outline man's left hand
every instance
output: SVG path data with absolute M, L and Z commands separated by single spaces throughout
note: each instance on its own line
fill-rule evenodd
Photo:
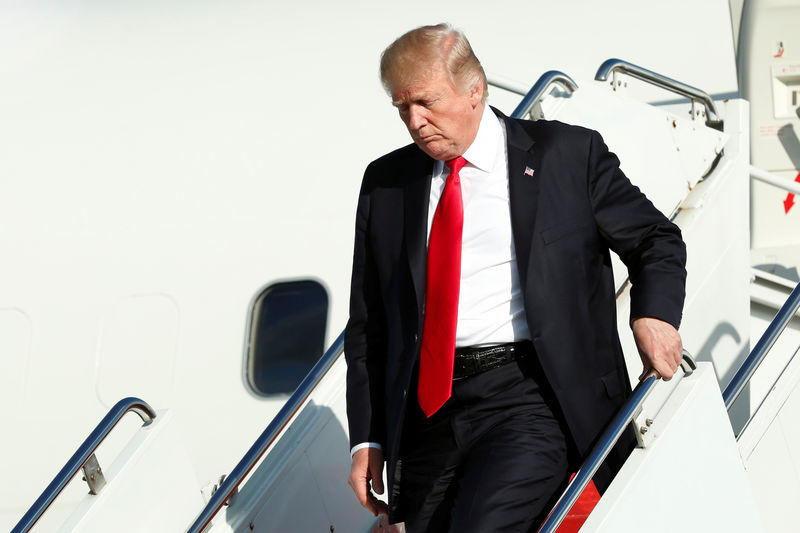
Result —
M 348 483 L 355 493 L 359 503 L 375 516 L 382 514 L 388 514 L 388 508 L 386 503 L 378 499 L 372 494 L 372 490 L 379 495 L 384 493 L 383 478 L 384 460 L 382 451 L 378 448 L 368 447 L 357 450 L 353 455 L 350 475 L 348 479 Z
M 632 324 L 633 335 L 643 364 L 643 371 L 639 378 L 641 382 L 651 370 L 655 370 L 665 381 L 671 380 L 682 360 L 682 342 L 678 331 L 670 324 L 662 320 L 650 317 L 641 317 L 634 320 Z

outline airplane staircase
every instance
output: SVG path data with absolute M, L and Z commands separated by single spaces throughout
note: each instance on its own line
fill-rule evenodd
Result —
M 568 75 L 553 71 L 546 73 L 526 95 L 514 115 L 557 119 L 597 128 L 620 155 L 626 172 L 654 203 L 683 229 L 690 257 L 698 258 L 690 267 L 689 295 L 682 332 L 687 346 L 700 346 L 697 368 L 690 376 L 655 386 L 655 377 L 640 385 L 635 396 L 642 394 L 646 401 L 629 405 L 642 447 L 637 448 L 584 524 L 581 531 L 708 531 L 723 526 L 732 531 L 759 531 L 759 518 L 720 392 L 717 366 L 738 366 L 741 349 L 747 347 L 748 309 L 747 223 L 739 214 L 747 208 L 747 182 L 741 178 L 747 171 L 747 103 L 729 100 L 721 111 L 700 91 L 616 59 L 602 67 L 609 78 L 580 88 Z M 229 476 L 187 531 L 373 531 L 384 530 L 369 513 L 359 507 L 345 484 L 349 466 L 344 395 L 345 365 L 336 342 L 291 400 Z M 688 118 L 620 95 L 622 73 L 632 72 L 646 79 L 656 77 L 660 84 L 692 100 Z M 627 330 L 629 287 L 623 268 L 615 268 L 621 331 Z M 591 473 L 576 474 L 570 499 L 577 498 Z M 638 363 L 631 339 L 624 339 L 633 374 Z M 737 281 L 736 288 L 720 283 L 715 274 L 723 272 Z M 726 226 L 725 238 L 714 237 L 708 226 Z M 719 321 L 707 319 L 710 308 L 723 315 Z M 692 504 L 681 505 L 682 494 L 691 494 Z M 616 424 L 624 429 L 631 418 L 626 415 Z M 558 524 L 547 526 L 546 531 L 558 531 Z M 714 333 L 721 328 L 728 337 Z
M 36 525 L 38 530 L 55 530 L 63 532 L 138 531 L 180 531 L 203 504 L 196 477 L 182 444 L 171 411 L 156 412 L 146 402 L 130 396 L 117 402 L 84 441 L 13 529 L 11 533 L 25 533 Z M 135 412 L 144 423 L 107 468 L 102 468 L 95 452 L 128 412 Z M 45 521 L 48 510 L 80 469 L 90 490 L 65 520 Z
M 748 222 L 741 214 L 748 209 L 747 103 L 740 100 L 715 102 L 694 88 L 617 59 L 604 63 L 593 82 L 580 85 L 561 72 L 547 72 L 527 94 L 514 114 L 582 124 L 599 130 L 621 158 L 626 174 L 682 229 L 689 253 L 687 299 L 681 331 L 685 345 L 694 348 L 697 368 L 680 379 L 660 383 L 653 376 L 639 384 L 625 413 L 615 422 L 614 433 L 633 423 L 640 443 L 582 526 L 581 531 L 760 531 L 778 531 L 764 517 L 760 478 L 770 475 L 770 455 L 789 440 L 777 438 L 794 428 L 782 411 L 800 402 L 800 363 L 793 357 L 757 410 L 747 409 L 737 438 L 719 386 L 731 383 L 734 372 L 746 362 L 750 328 Z M 390 531 L 358 505 L 345 482 L 350 466 L 346 419 L 343 339 L 340 335 L 237 465 L 229 473 L 205 504 L 169 412 L 149 415 L 152 423 L 141 428 L 105 473 L 109 485 L 98 495 L 89 495 L 62 526 L 61 531 L 131 531 L 248 532 L 252 531 L 345 532 Z M 625 95 L 626 74 L 689 98 L 690 108 L 650 106 Z M 627 323 L 630 285 L 620 262 L 615 260 L 619 327 L 633 383 L 640 364 Z M 588 468 L 577 472 L 564 503 L 576 499 L 591 476 L 592 455 Z M 555 508 L 543 531 L 556 531 L 571 505 Z M 68 463 L 70 476 L 85 463 L 86 450 Z M 800 453 L 800 441 L 781 458 L 784 467 Z M 784 476 L 797 485 L 800 476 L 795 470 Z M 754 402 L 752 380 L 744 395 Z M 613 441 L 613 436 L 600 442 L 600 449 Z

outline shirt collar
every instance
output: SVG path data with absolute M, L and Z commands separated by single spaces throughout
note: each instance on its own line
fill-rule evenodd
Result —
M 499 120 L 488 105 L 484 103 L 484 108 L 477 134 L 475 139 L 468 149 L 464 152 L 463 157 L 472 165 L 486 172 L 491 172 L 495 166 L 498 146 L 503 138 L 503 131 Z

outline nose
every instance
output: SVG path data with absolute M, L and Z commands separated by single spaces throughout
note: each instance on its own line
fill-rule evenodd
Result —
M 418 131 L 428 123 L 425 116 L 424 109 L 422 106 L 412 104 L 409 106 L 408 115 L 408 128 L 414 131 Z

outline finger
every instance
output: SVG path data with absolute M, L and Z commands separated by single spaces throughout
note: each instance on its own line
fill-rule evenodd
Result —
M 377 500 L 378 504 L 377 511 L 378 514 L 388 515 L 388 505 L 384 502 L 380 500 Z
M 383 459 L 381 454 L 373 453 L 369 458 L 369 469 L 368 474 L 370 478 L 372 489 L 376 494 L 383 494 L 384 490 L 383 477 Z
M 378 494 L 383 494 L 384 490 L 384 486 L 382 476 L 380 472 L 376 474 L 373 474 L 371 478 L 372 488 L 373 491 Z
M 370 507 L 370 501 L 369 503 L 370 494 L 365 484 L 363 486 L 354 489 L 356 494 L 357 500 L 359 501 L 360 505 L 369 509 Z
M 368 493 L 369 493 L 366 480 L 363 476 L 353 474 L 348 478 L 348 483 L 354 492 L 359 503 L 361 505 L 368 508 Z
M 373 494 L 369 493 L 367 505 L 363 506 L 367 509 L 374 515 L 372 516 L 377 516 L 380 514 L 388 514 L 388 507 L 386 503 L 376 498 Z
M 388 507 L 386 503 L 376 498 L 374 495 L 370 494 L 369 499 L 370 507 L 368 507 L 375 517 L 380 514 L 388 514 Z
M 683 354 L 682 350 L 679 346 L 678 348 L 670 353 L 669 364 L 673 375 L 675 374 L 682 363 L 683 359 Z
M 364 506 L 373 516 L 378 516 L 378 507 L 376 503 L 376 500 L 374 496 L 368 493 L 368 500 Z
M 672 368 L 672 363 L 665 361 L 658 361 L 654 363 L 655 369 L 664 381 L 669 381 L 673 376 L 676 370 Z

